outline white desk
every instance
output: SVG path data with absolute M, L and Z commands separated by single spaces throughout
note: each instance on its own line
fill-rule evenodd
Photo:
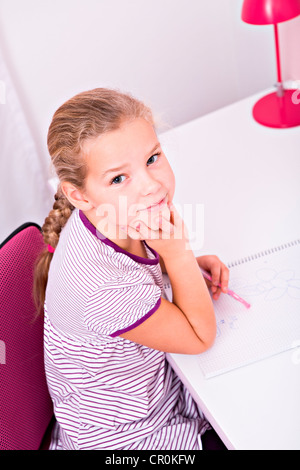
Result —
M 264 92 L 161 134 L 160 139 L 178 180 L 175 199 L 179 204 L 204 204 L 204 242 L 201 248 L 197 239 L 193 246 L 196 255 L 211 253 L 217 254 L 225 263 L 300 237 L 300 127 L 288 129 L 273 129 L 261 126 L 253 120 L 251 112 L 253 104 Z M 300 352 L 297 348 L 210 379 L 204 378 L 194 356 L 172 354 L 168 356 L 171 363 L 229 449 L 300 449 Z M 194 230 L 192 218 L 188 225 L 190 230 Z M 300 339 L 300 320 L 299 316 L 299 343 Z

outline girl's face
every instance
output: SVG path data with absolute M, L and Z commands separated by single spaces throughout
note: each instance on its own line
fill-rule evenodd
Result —
M 162 150 L 153 126 L 141 117 L 132 121 L 126 122 L 117 130 L 108 133 L 86 143 L 84 151 L 87 155 L 88 171 L 85 187 L 85 194 L 93 208 L 86 214 L 101 232 L 101 221 L 115 227 L 129 225 L 132 220 L 138 216 L 162 211 L 164 206 L 173 199 L 175 188 L 175 180 L 173 172 Z

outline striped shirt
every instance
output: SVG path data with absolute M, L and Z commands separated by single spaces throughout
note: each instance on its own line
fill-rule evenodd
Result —
M 159 449 L 163 450 L 180 449 L 201 449 L 201 435 L 209 426 L 196 404 L 167 361 L 165 353 L 124 339 L 118 335 L 135 327 L 144 321 L 158 309 L 163 294 L 163 283 L 158 254 L 146 245 L 147 258 L 142 258 L 125 251 L 98 233 L 82 212 L 75 209 L 62 232 L 50 266 L 45 303 L 45 364 L 48 386 L 53 401 L 57 424 L 51 445 L 51 449 Z

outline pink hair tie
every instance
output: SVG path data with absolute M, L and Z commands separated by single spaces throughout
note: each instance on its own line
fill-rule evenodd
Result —
M 55 249 L 49 244 L 47 246 L 48 252 L 53 253 L 54 253 Z

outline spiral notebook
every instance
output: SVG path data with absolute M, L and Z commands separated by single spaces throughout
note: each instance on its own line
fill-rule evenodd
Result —
M 205 377 L 209 378 L 300 346 L 300 239 L 242 258 L 227 264 L 230 270 L 230 278 L 229 287 L 252 305 L 248 309 L 242 304 L 226 294 L 222 294 L 217 301 L 213 301 L 214 305 L 217 324 L 217 334 L 215 342 L 212 348 L 197 356 L 197 362 Z M 165 286 L 170 300 L 171 285 L 166 282 Z

